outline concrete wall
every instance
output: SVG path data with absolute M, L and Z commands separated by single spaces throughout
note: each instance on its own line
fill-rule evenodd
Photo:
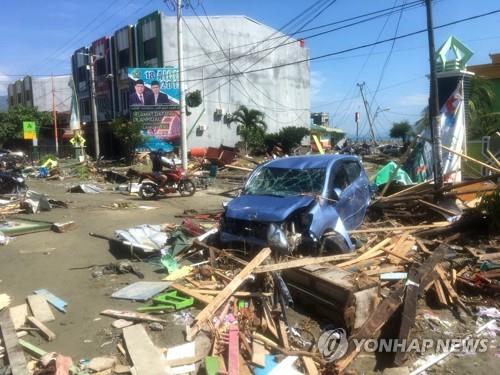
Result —
M 270 69 L 242 75 L 234 75 L 239 72 L 269 67 L 307 59 L 309 55 L 309 51 L 291 38 L 274 39 L 262 42 L 264 40 L 281 35 L 271 28 L 244 16 L 209 17 L 223 51 L 206 30 L 213 32 L 206 18 L 184 17 L 184 47 L 186 91 L 200 90 L 205 95 L 203 104 L 196 108 L 188 108 L 192 114 L 188 118 L 188 131 L 193 128 L 188 140 L 188 147 L 204 146 L 233 145 L 240 140 L 234 123 L 230 125 L 225 121 L 225 115 L 234 112 L 241 105 L 262 111 L 268 126 L 268 132 L 275 132 L 286 126 L 301 126 L 308 127 L 310 122 L 310 75 L 308 63 L 294 64 L 278 69 Z M 162 29 L 164 66 L 177 66 L 176 18 L 162 16 Z M 274 50 L 263 51 L 286 41 L 292 43 Z M 203 131 L 194 125 L 199 116 Z M 222 116 L 214 116 L 218 109 L 222 110 Z M 232 77 L 212 78 L 219 76 L 228 76 Z
M 37 107 L 39 111 L 52 111 L 53 107 L 52 96 L 52 77 L 31 78 L 32 88 L 33 106 Z M 72 91 L 70 86 L 71 78 L 72 77 L 69 75 L 53 77 L 55 96 L 56 112 L 67 112 L 71 110 L 71 99 Z

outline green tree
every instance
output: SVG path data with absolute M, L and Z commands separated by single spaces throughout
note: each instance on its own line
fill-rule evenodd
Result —
M 309 129 L 304 127 L 291 126 L 282 128 L 278 133 L 265 134 L 265 143 L 268 150 L 272 148 L 275 144 L 280 144 L 284 152 L 288 154 L 296 147 L 300 145 L 302 140 L 305 136 L 309 134 Z
M 52 118 L 50 112 L 41 112 L 35 107 L 16 106 L 16 107 L 11 108 L 6 112 L 0 113 L 0 146 L 16 139 L 22 138 L 23 121 L 35 121 L 40 132 L 51 128 Z
M 390 137 L 393 138 L 401 138 L 403 142 L 404 143 L 405 143 L 407 139 L 412 133 L 412 128 L 408 121 L 405 121 L 407 120 L 395 123 L 394 122 L 392 127 L 390 130 Z
M 118 118 L 112 122 L 111 127 L 113 135 L 117 139 L 120 144 L 122 148 L 123 156 L 127 159 L 128 163 L 132 161 L 135 153 L 136 148 L 141 145 L 144 141 L 144 137 L 141 132 L 142 126 L 140 123 L 134 123 L 128 119 L 124 118 Z
M 264 113 L 254 109 L 250 109 L 242 104 L 237 111 L 233 112 L 230 123 L 235 123 L 240 126 L 239 133 L 245 145 L 245 152 L 248 154 L 249 148 L 255 152 L 263 151 L 264 141 L 264 137 L 267 126 L 266 122 L 264 120 Z

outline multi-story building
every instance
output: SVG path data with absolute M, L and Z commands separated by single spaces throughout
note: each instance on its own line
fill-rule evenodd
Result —
M 309 53 L 303 41 L 294 39 L 245 16 L 212 16 L 203 18 L 193 17 L 184 17 L 183 49 L 184 53 L 185 88 L 187 93 L 200 90 L 203 101 L 199 107 L 187 109 L 190 113 L 187 122 L 188 147 L 225 145 L 232 146 L 240 140 L 236 125 L 231 124 L 231 114 L 242 105 L 259 110 L 264 113 L 269 132 L 275 132 L 286 126 L 310 126 L 310 76 L 308 60 Z M 91 53 L 100 53 L 102 57 L 96 61 L 96 95 L 100 133 L 114 116 L 128 116 L 128 90 L 127 67 L 156 67 L 177 66 L 177 34 L 176 17 L 168 16 L 156 11 L 138 20 L 136 26 L 126 26 L 116 31 L 111 38 L 101 38 L 90 46 Z M 90 114 L 85 118 L 89 81 L 88 71 L 80 72 L 81 67 L 88 64 L 88 60 L 77 56 L 84 48 L 76 51 L 73 57 L 73 73 L 78 84 L 85 80 L 84 88 L 78 94 L 82 121 L 91 122 Z M 101 146 L 103 154 L 108 152 Z
M 53 104 L 57 113 L 61 113 L 70 111 L 71 99 L 72 92 L 71 85 L 72 76 L 68 75 L 63 76 L 45 77 L 35 77 L 27 76 L 8 85 L 8 104 L 10 108 L 20 105 L 28 107 L 35 107 L 40 111 L 53 111 Z

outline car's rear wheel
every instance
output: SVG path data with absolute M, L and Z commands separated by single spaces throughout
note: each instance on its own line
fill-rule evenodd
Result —
M 323 235 L 321 242 L 319 251 L 320 255 L 325 254 L 340 254 L 345 253 L 349 251 L 349 247 L 346 242 L 344 238 L 339 234 L 334 232 L 328 232 Z

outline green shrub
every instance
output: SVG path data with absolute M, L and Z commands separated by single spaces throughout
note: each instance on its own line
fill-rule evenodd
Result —
M 272 149 L 274 145 L 279 144 L 283 151 L 288 154 L 291 153 L 294 148 L 300 145 L 303 138 L 309 134 L 309 129 L 304 127 L 291 126 L 282 128 L 278 133 L 271 133 L 266 135 L 264 141 L 267 149 L 270 150 Z

